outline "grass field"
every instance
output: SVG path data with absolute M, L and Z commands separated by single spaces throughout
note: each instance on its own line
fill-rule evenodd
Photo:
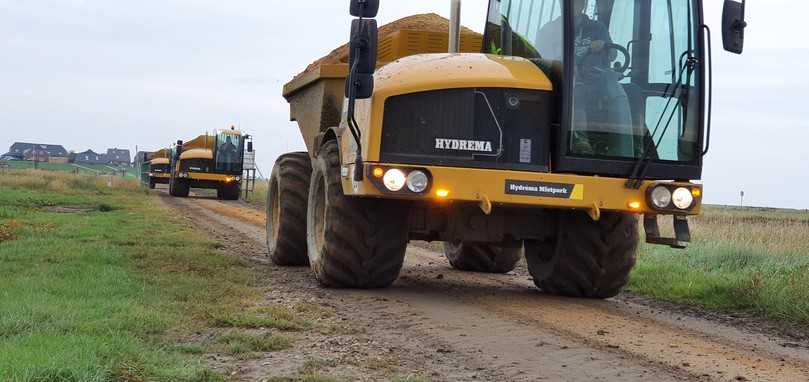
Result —
M 638 265 L 633 274 L 629 290 L 635 293 L 671 301 L 699 305 L 715 309 L 753 312 L 769 318 L 797 323 L 809 324 L 809 211 L 719 207 L 707 207 L 704 215 L 692 220 L 693 243 L 688 249 L 681 251 L 658 246 L 643 245 Z
M 43 171 L 0 173 L 0 381 L 216 381 L 224 379 L 207 369 L 201 355 L 211 349 L 224 349 L 231 352 L 272 351 L 289 346 L 288 338 L 268 334 L 250 335 L 242 329 L 247 324 L 259 322 L 263 325 L 296 325 L 288 321 L 276 320 L 271 315 L 257 316 L 244 307 L 261 298 L 261 291 L 254 286 L 258 275 L 242 263 L 217 253 L 216 245 L 185 226 L 132 181 L 119 180 L 111 189 L 104 178 Z M 229 322 L 224 334 L 207 342 L 191 341 L 194 335 Z
M 101 174 L 111 174 L 120 176 L 122 173 L 120 169 L 116 170 L 115 167 L 111 167 L 104 165 L 80 164 L 70 164 L 36 163 L 37 169 L 48 171 L 71 172 L 75 173 L 96 175 Z M 29 170 L 34 169 L 34 162 L 26 161 L 0 161 L 0 166 L 6 166 L 11 170 Z M 126 166 L 124 176 L 134 178 L 138 176 L 137 169 Z

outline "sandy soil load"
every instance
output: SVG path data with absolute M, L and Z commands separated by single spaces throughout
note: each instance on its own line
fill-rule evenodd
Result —
M 338 359 L 327 372 L 350 380 L 387 380 L 392 375 L 378 368 L 366 368 L 371 359 L 384 358 L 397 373 L 418 373 L 436 381 L 472 380 L 499 381 L 572 380 L 606 381 L 809 381 L 809 344 L 763 332 L 756 327 L 736 327 L 627 296 L 604 301 L 588 301 L 547 296 L 535 291 L 523 265 L 506 276 L 453 271 L 441 255 L 426 247 L 409 247 L 403 275 L 390 289 L 372 291 L 328 290 L 318 287 L 308 268 L 282 268 L 273 266 L 265 259 L 264 232 L 253 210 L 239 203 L 199 199 L 163 199 L 166 203 L 182 209 L 191 224 L 225 243 L 229 253 L 251 259 L 267 276 L 268 299 L 283 301 L 302 300 L 335 307 L 339 321 L 363 330 L 355 332 L 309 334 L 291 350 L 257 361 L 219 360 L 213 364 L 232 369 L 237 380 L 257 381 L 280 371 L 288 370 L 311 354 Z M 246 218 L 236 218 L 237 213 L 244 213 Z
M 433 13 L 410 16 L 379 27 L 379 40 L 381 41 L 392 34 L 400 30 L 418 30 L 435 32 L 448 33 L 449 27 L 449 20 Z M 339 47 L 328 54 L 309 65 L 303 73 L 315 70 L 320 66 L 326 64 L 339 64 L 348 62 L 348 44 Z M 481 35 L 468 28 L 462 27 L 462 34 Z

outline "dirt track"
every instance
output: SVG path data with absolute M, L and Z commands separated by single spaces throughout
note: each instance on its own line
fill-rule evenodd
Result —
M 251 259 L 253 264 L 268 273 L 268 295 L 275 299 L 301 299 L 333 306 L 339 319 L 360 331 L 339 336 L 311 335 L 288 354 L 257 362 L 242 362 L 230 369 L 240 380 L 259 380 L 273 373 L 294 371 L 294 363 L 312 355 L 335 357 L 350 366 L 335 366 L 332 371 L 337 375 L 359 380 L 387 379 L 393 373 L 418 373 L 434 380 L 575 381 L 672 381 L 690 380 L 711 381 L 809 381 L 809 347 L 805 344 L 749 328 L 743 329 L 624 298 L 602 301 L 585 301 L 547 296 L 538 292 L 522 268 L 509 275 L 488 275 L 458 272 L 451 269 L 441 255 L 428 247 L 410 247 L 401 279 L 390 289 L 375 291 L 326 290 L 319 288 L 307 268 L 278 268 L 265 260 L 263 214 L 238 203 L 228 203 L 206 199 L 178 199 L 163 197 L 163 201 L 173 207 L 181 207 L 191 224 L 212 234 L 215 239 L 223 241 L 228 252 Z M 368 359 L 388 359 L 386 368 L 369 367 Z

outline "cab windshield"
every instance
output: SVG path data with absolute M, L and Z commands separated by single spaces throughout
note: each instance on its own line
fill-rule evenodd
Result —
M 563 155 L 575 157 L 631 160 L 646 158 L 657 161 L 696 162 L 701 154 L 701 77 L 697 44 L 699 2 L 695 0 L 491 0 L 484 49 L 487 53 L 518 56 L 532 60 L 559 85 L 569 84 L 567 97 L 569 116 L 563 126 Z M 563 83 L 558 82 L 564 67 L 568 68 L 569 78 Z M 568 17 L 570 35 L 565 40 L 565 17 Z
M 217 135 L 216 158 L 215 156 L 216 167 L 218 171 L 237 173 L 242 173 L 243 149 L 241 135 L 239 135 L 224 133 L 220 133 Z

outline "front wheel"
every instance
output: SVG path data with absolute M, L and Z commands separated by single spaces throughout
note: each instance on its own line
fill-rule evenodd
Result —
M 456 269 L 466 271 L 488 273 L 508 273 L 514 269 L 521 256 L 521 248 L 514 248 L 504 247 L 488 244 L 475 244 L 460 242 L 444 242 L 444 253 L 451 265 Z
M 600 299 L 610 298 L 619 294 L 629 281 L 629 275 L 635 264 L 639 240 L 638 221 L 636 216 L 623 213 L 603 213 L 599 221 L 593 221 L 584 211 L 560 212 L 558 220 L 558 229 L 556 235 L 544 241 L 525 241 L 525 253 L 529 270 L 536 285 L 546 293 L 574 297 Z
M 241 194 L 241 189 L 239 183 L 234 183 L 232 184 L 225 184 L 220 186 L 217 190 L 217 195 L 219 199 L 226 200 L 238 200 Z
M 307 215 L 307 241 L 309 262 L 318 281 L 324 286 L 340 288 L 384 288 L 392 284 L 398 277 L 403 264 L 408 238 L 407 226 L 408 212 L 407 205 L 395 200 L 370 200 L 348 197 L 343 194 L 340 173 L 340 157 L 336 141 L 329 141 L 322 146 L 313 164 L 313 170 L 310 184 Z

